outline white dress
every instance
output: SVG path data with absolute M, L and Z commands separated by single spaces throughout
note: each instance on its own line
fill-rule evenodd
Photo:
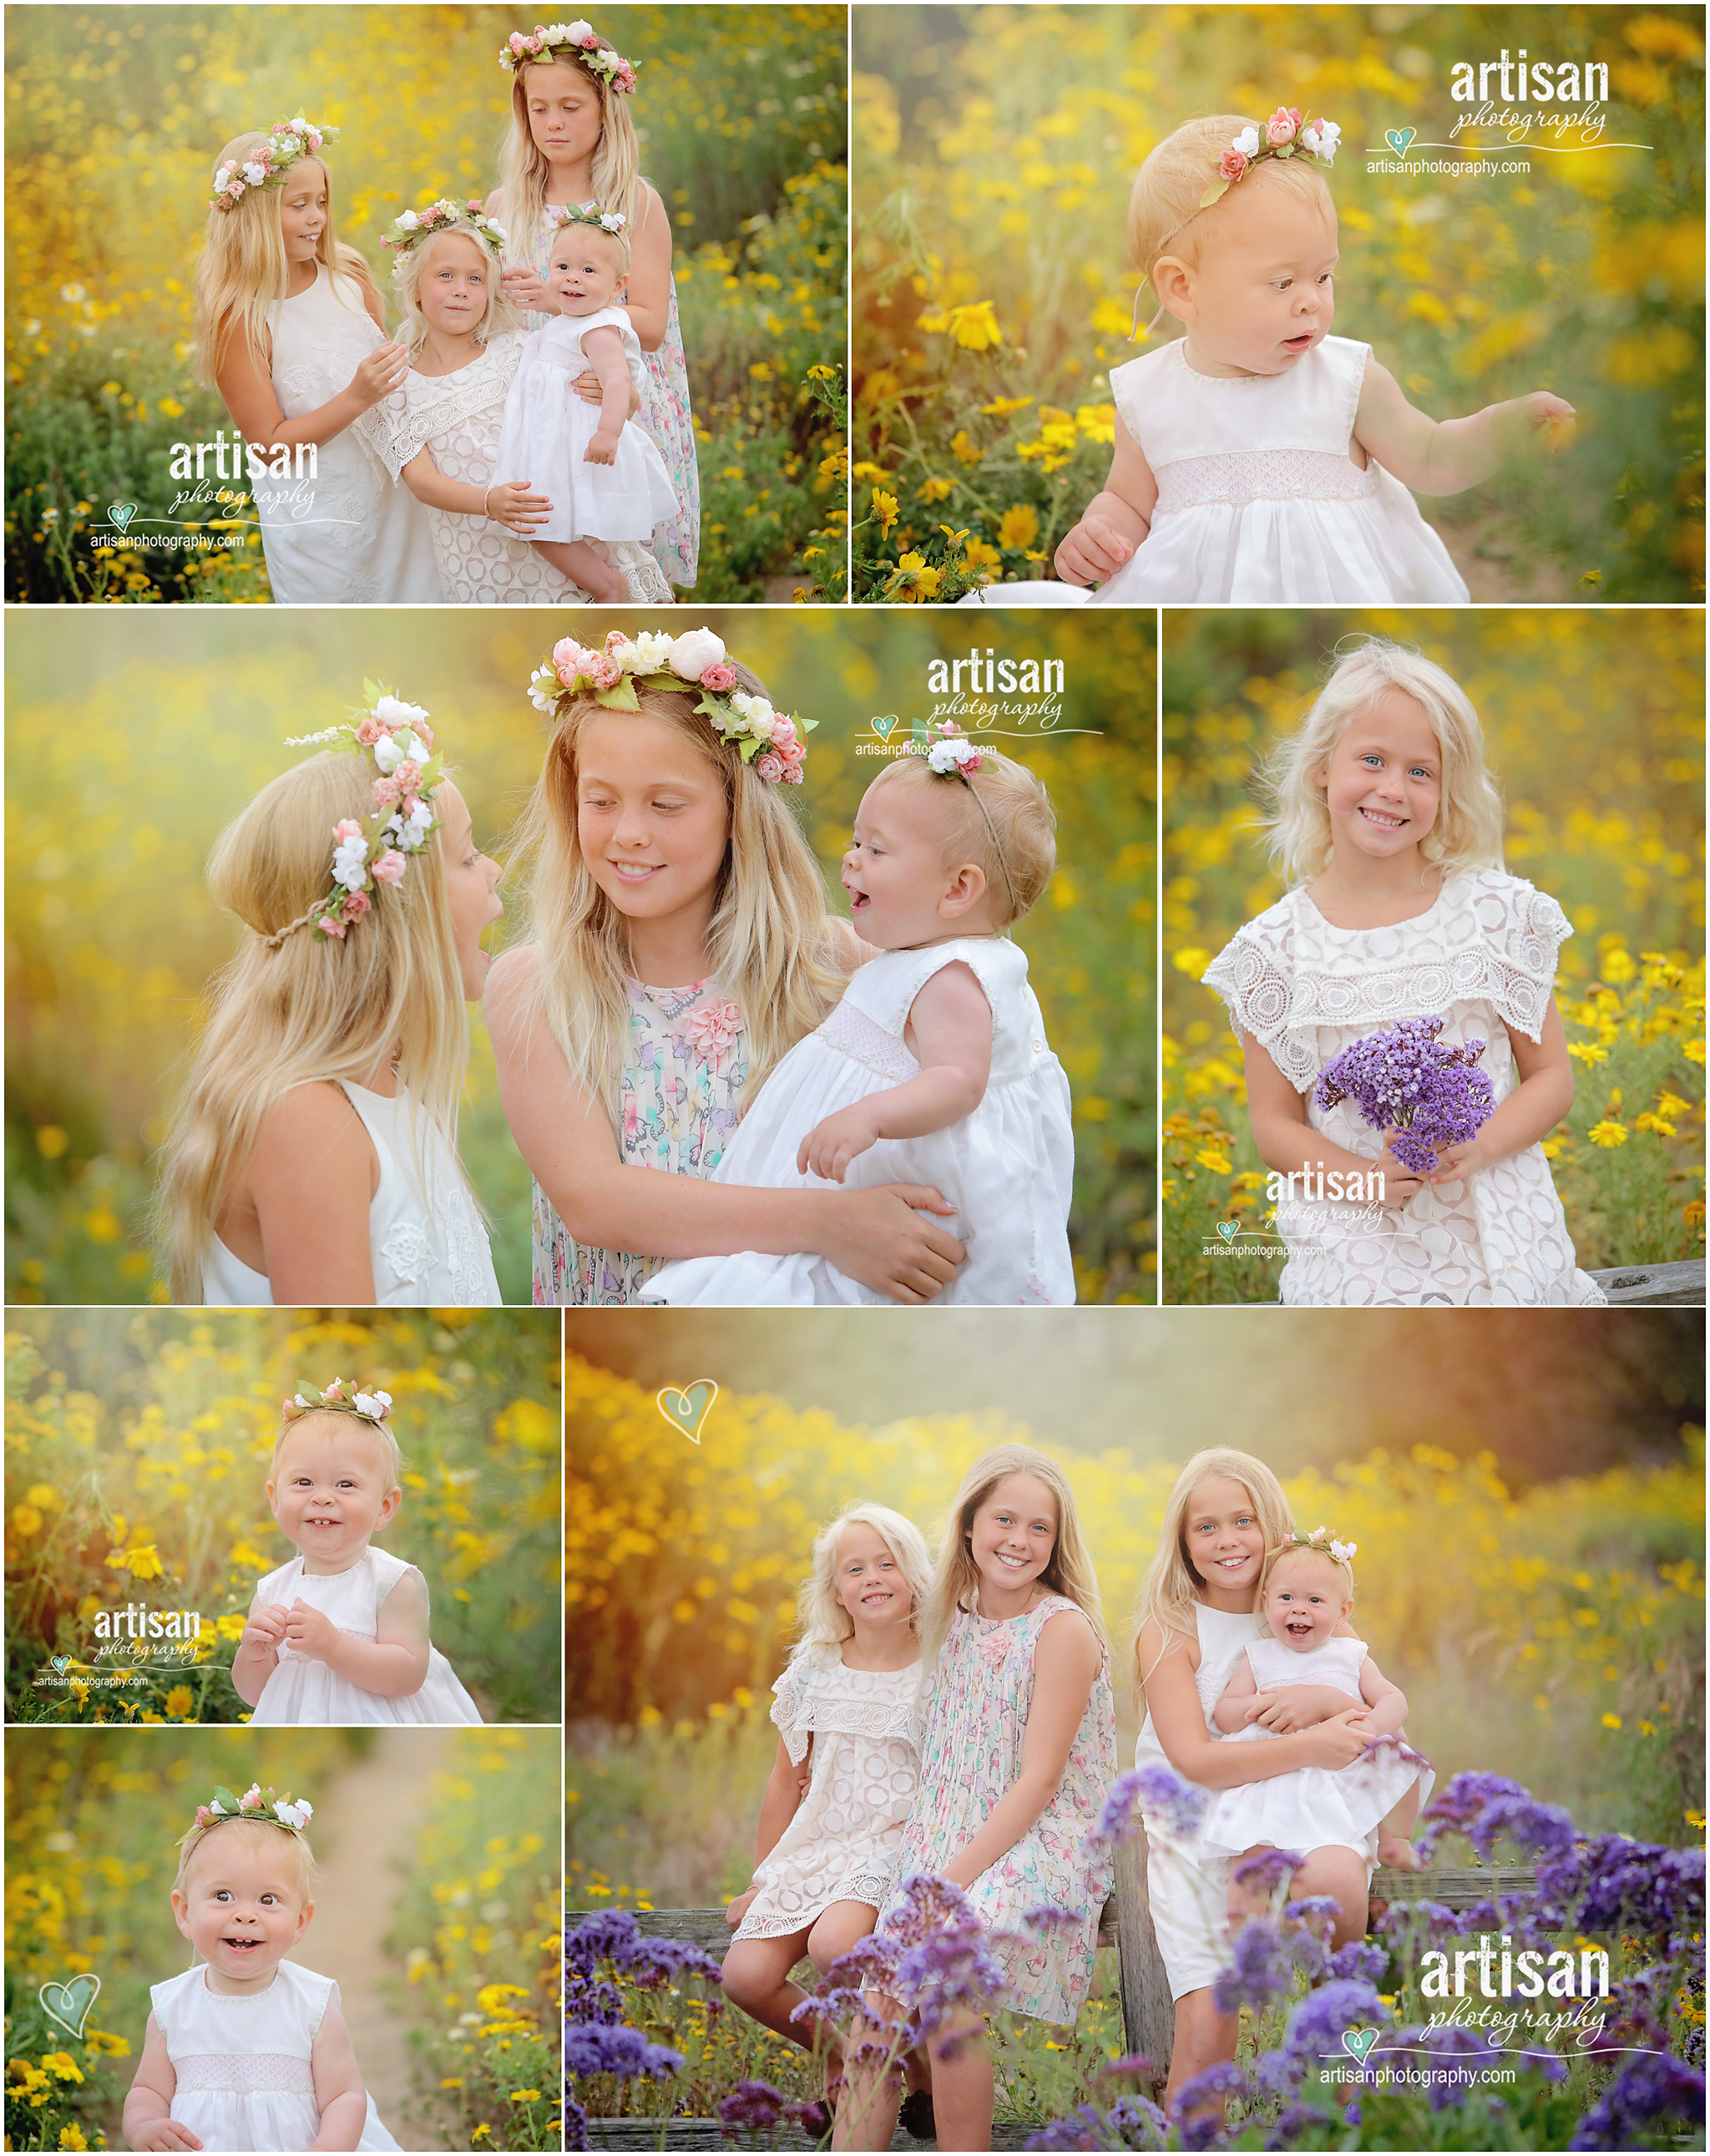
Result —
M 206 2151 L 302 2151 L 310 2148 L 321 2130 L 311 2062 L 314 2040 L 329 2006 L 340 2005 L 336 1981 L 285 1960 L 279 1963 L 271 1987 L 252 1996 L 209 1991 L 203 1964 L 150 1989 L 154 2014 L 177 2077 L 169 2118 L 189 2128 Z M 399 2146 L 381 2123 L 371 2096 L 358 2150 L 397 2150 Z
M 1331 335 L 1281 377 L 1208 377 L 1190 367 L 1181 338 L 1110 371 L 1116 408 L 1153 472 L 1159 491 L 1148 534 L 1130 560 L 1096 592 L 1096 604 L 1214 603 L 1333 604 L 1468 602 L 1469 593 L 1441 539 L 1425 522 L 1409 490 L 1372 459 L 1362 471 L 1352 460 L 1349 446 L 1370 346 Z
M 1445 1046 L 1477 1039 L 1487 1044 L 1477 1066 L 1490 1079 L 1497 1106 L 1518 1083 L 1507 1025 L 1538 1042 L 1552 993 L 1558 947 L 1573 932 L 1558 902 L 1523 880 L 1487 869 L 1449 876 L 1427 912 L 1391 927 L 1347 931 L 1330 925 L 1304 890 L 1297 889 L 1240 931 L 1202 977 L 1226 1002 L 1233 1027 L 1254 1036 L 1306 1101 L 1309 1126 L 1348 1152 L 1375 1161 L 1383 1141 L 1349 1099 L 1327 1111 L 1315 1099 L 1318 1075 L 1343 1049 L 1404 1018 L 1440 1016 Z M 1604 1303 L 1601 1289 L 1580 1270 L 1540 1142 L 1465 1179 L 1423 1188 L 1400 1212 L 1313 1199 L 1279 1204 L 1276 1224 L 1289 1248 L 1280 1299 L 1289 1305 L 1562 1306 Z
M 647 384 L 639 344 L 625 310 L 609 307 L 586 317 L 558 316 L 528 337 L 509 393 L 491 475 L 495 485 L 525 480 L 552 501 L 552 514 L 531 535 L 536 541 L 648 541 L 656 524 L 675 517 L 678 504 L 658 447 L 639 424 L 627 420 L 621 429 L 612 465 L 588 463 L 583 454 L 601 424 L 601 408 L 575 394 L 571 382 L 590 367 L 582 341 L 595 330 L 613 329 L 619 332 L 630 382 L 639 392 Z
M 797 1168 L 798 1147 L 809 1132 L 828 1115 L 919 1075 L 902 1035 L 914 1001 L 932 976 L 956 961 L 973 969 L 993 1009 L 991 1077 L 978 1107 L 947 1128 L 919 1139 L 880 1140 L 849 1164 L 845 1188 L 870 1188 L 896 1182 L 932 1185 L 958 1208 L 955 1215 L 925 1215 L 967 1245 L 968 1259 L 936 1301 L 947 1305 L 1072 1304 L 1076 1288 L 1066 1234 L 1074 1167 L 1069 1085 L 1049 1045 L 1022 950 L 1007 938 L 970 938 L 886 953 L 860 967 L 827 1019 L 782 1060 L 748 1107 L 711 1179 L 732 1185 L 778 1188 L 837 1188 Z M 644 1286 L 643 1300 L 673 1304 L 780 1305 L 888 1303 L 811 1251 L 783 1257 L 752 1252 L 680 1260 L 662 1267 Z
M 1208 1857 L 1232 1857 L 1258 1845 L 1303 1853 L 1327 1845 L 1349 1847 L 1375 1869 L 1379 1824 L 1417 1782 L 1423 1802 L 1435 1779 L 1430 1768 L 1410 1764 L 1391 1747 L 1338 1771 L 1309 1767 L 1217 1793 L 1200 1829 L 1199 1846 Z M 1304 1655 L 1272 1637 L 1252 1640 L 1245 1653 L 1261 1694 L 1297 1685 L 1325 1686 L 1360 1702 L 1360 1671 L 1369 1650 L 1358 1640 L 1337 1636 Z M 1228 1736 L 1230 1743 L 1274 1741 L 1276 1732 L 1254 1723 Z
M 289 1646 L 280 1649 L 278 1661 L 250 1717 L 250 1726 L 479 1724 L 483 1717 L 444 1657 L 429 1644 L 428 1671 L 419 1690 L 406 1696 L 384 1696 L 370 1691 Z M 377 1637 L 378 1613 L 388 1594 L 413 1568 L 388 1552 L 370 1546 L 356 1564 L 335 1575 L 307 1575 L 300 1556 L 259 1580 L 254 1594 L 264 1605 L 279 1604 L 288 1609 L 299 1599 L 325 1614 L 341 1632 L 372 1642 Z
M 251 480 L 274 600 L 295 604 L 441 603 L 443 596 L 427 514 L 406 487 L 396 485 L 357 424 L 314 449 L 315 478 L 306 476 L 310 450 L 303 449 L 304 477 L 255 476 Z M 269 314 L 273 388 L 285 418 L 294 419 L 322 407 L 348 386 L 361 361 L 386 338 L 364 307 L 355 284 L 320 264 L 314 285 L 298 296 L 275 303 Z
M 735 1935 L 737 1939 L 783 1936 L 806 1929 L 826 1908 L 843 1900 L 865 1902 L 877 1911 L 887 1896 L 918 1779 L 919 1761 L 911 1726 L 922 1668 L 919 1661 L 894 1671 L 862 1671 L 845 1667 L 838 1647 L 822 1646 L 799 1651 L 777 1681 L 772 1717 L 796 1766 L 813 1751 L 809 1789 L 779 1840 L 752 1875 L 759 1889 Z
M 485 490 L 490 483 L 507 394 L 528 336 L 519 329 L 493 338 L 470 364 L 448 376 L 429 377 L 415 372 L 358 423 L 394 477 L 425 447 L 442 476 Z M 457 604 L 589 604 L 592 596 L 567 577 L 533 546 L 495 520 L 431 507 L 427 510 L 445 599 Z M 672 588 L 646 547 L 616 542 L 599 549 L 624 576 L 634 603 L 670 603 Z
M 485 1229 L 450 1147 L 426 1116 L 419 1117 L 413 1139 L 406 1088 L 390 1098 L 348 1081 L 338 1081 L 366 1127 L 378 1157 L 381 1178 L 370 1205 L 370 1250 L 377 1306 L 497 1305 L 501 1300 Z M 211 1306 L 266 1306 L 275 1301 L 269 1280 L 235 1256 L 216 1235 L 203 1267 L 203 1301 Z M 419 1142 L 422 1173 L 417 1167 L 416 1142 Z

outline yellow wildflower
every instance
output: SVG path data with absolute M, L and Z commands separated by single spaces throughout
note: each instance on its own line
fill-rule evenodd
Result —
M 879 524 L 881 539 L 886 538 L 900 512 L 896 495 L 879 489 L 875 489 L 872 497 L 873 513 Z
M 1592 1142 L 1604 1148 L 1617 1147 L 1626 1143 L 1629 1134 L 1626 1126 L 1619 1122 L 1606 1117 L 1592 1126 L 1587 1134 Z
M 947 330 L 962 347 L 977 352 L 994 348 L 1002 342 L 1002 332 L 997 322 L 992 301 L 981 301 L 950 309 L 947 318 Z
M 1031 546 L 1038 536 L 1039 521 L 1036 511 L 1029 504 L 1013 506 L 1004 513 L 999 526 L 998 540 L 1000 547 L 1024 549 Z

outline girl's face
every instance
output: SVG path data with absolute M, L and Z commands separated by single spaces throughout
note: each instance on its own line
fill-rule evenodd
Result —
M 451 233 L 428 241 L 417 286 L 417 304 L 429 328 L 444 336 L 460 337 L 474 333 L 485 318 L 489 303 L 489 258 L 483 244 L 464 233 Z
M 1045 1571 L 1055 1551 L 1058 1530 L 1058 1502 L 1050 1486 L 1031 1473 L 1022 1472 L 1005 1477 L 989 1492 L 975 1512 L 969 1535 L 971 1553 L 983 1581 L 1008 1594 L 1027 1588 Z
M 1428 834 L 1436 821 L 1441 796 L 1442 757 L 1440 747 L 1423 706 L 1413 697 L 1397 689 L 1386 689 L 1354 715 L 1316 779 L 1324 790 L 1337 855 L 1382 862 L 1409 854 Z
M 1273 1636 L 1295 1651 L 1304 1654 L 1324 1645 L 1333 1635 L 1348 1608 L 1338 1568 L 1308 1553 L 1299 1553 L 1279 1560 L 1272 1570 L 1264 1603 L 1264 1616 Z
M 1183 1532 L 1189 1559 L 1207 1588 L 1206 1599 L 1214 1606 L 1237 1611 L 1250 1610 L 1263 1567 L 1267 1537 L 1249 1491 L 1234 1478 L 1213 1475 L 1193 1490 L 1184 1520 Z
M 280 217 L 287 260 L 295 264 L 313 262 L 330 214 L 330 186 L 326 171 L 317 159 L 306 157 L 290 167 L 281 185 Z
M 603 130 L 600 95 L 587 71 L 567 64 L 557 62 L 546 65 L 531 65 L 526 71 L 525 93 L 531 136 L 538 151 L 552 164 L 573 163 L 593 158 Z
M 936 788 L 899 779 L 876 781 L 861 800 L 840 873 L 856 932 L 865 942 L 886 950 L 911 948 L 950 932 L 977 932 L 983 923 L 964 910 L 948 920 L 939 909 L 956 876 L 944 864 L 943 805 L 935 798 Z M 937 783 L 947 787 L 961 781 L 947 779 Z
M 834 1594 L 859 1628 L 887 1628 L 906 1624 L 913 1609 L 911 1593 L 900 1564 L 878 1531 L 865 1522 L 851 1522 L 839 1538 L 832 1578 Z
M 439 794 L 442 822 L 438 835 L 441 847 L 453 931 L 464 994 L 469 1001 L 481 1001 L 490 960 L 479 942 L 486 927 L 502 916 L 504 909 L 496 888 L 502 872 L 498 865 L 476 847 L 470 812 L 455 785 L 445 781 Z
M 1277 376 L 1289 372 L 1330 331 L 1334 315 L 1333 278 L 1338 252 L 1336 217 L 1286 187 L 1266 183 L 1261 167 L 1232 187 L 1218 205 L 1218 216 L 1206 236 L 1199 264 L 1189 273 L 1188 298 L 1181 306 L 1173 296 L 1170 309 L 1188 324 L 1201 366 L 1230 376 Z
M 209 1989 L 229 1993 L 265 1989 L 278 1965 L 302 1934 L 313 1914 L 313 1902 L 304 1896 L 298 1849 L 289 1836 L 279 1830 L 218 1828 L 203 1838 L 194 1851 L 182 1887 L 171 1897 L 177 1926 L 208 1964 Z
M 267 1487 L 270 1506 L 284 1535 L 302 1553 L 309 1572 L 326 1576 L 347 1570 L 361 1558 L 372 1536 L 393 1517 L 401 1502 L 401 1490 L 388 1481 L 379 1446 L 355 1416 L 334 1414 L 303 1416 L 286 1437 Z
M 658 921 L 696 907 L 709 908 L 729 843 L 729 818 L 722 778 L 682 733 L 666 721 L 643 715 L 600 715 L 583 725 L 576 750 L 578 842 L 590 875 L 621 914 L 630 919 Z
M 552 244 L 546 282 L 562 314 L 585 317 L 612 305 L 625 281 L 615 244 L 586 225 L 571 224 L 562 229 Z

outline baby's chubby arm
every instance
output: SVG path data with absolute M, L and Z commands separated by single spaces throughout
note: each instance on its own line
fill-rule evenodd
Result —
M 367 2119 L 367 2094 L 357 2062 L 347 2026 L 336 2004 L 329 2004 L 315 2037 L 311 2051 L 311 2067 L 321 2126 L 311 2148 L 313 2151 L 353 2151 L 357 2148 Z
M 1404 1694 L 1393 1681 L 1385 1678 L 1369 1655 L 1362 1666 L 1360 1678 L 1362 1697 L 1371 1711 L 1369 1722 L 1374 1734 L 1394 1735 L 1402 1732 L 1409 1707 Z
M 1553 393 L 1543 391 L 1493 405 L 1465 418 L 1437 423 L 1410 405 L 1392 374 L 1373 357 L 1367 363 L 1353 435 L 1363 447 L 1401 483 L 1421 493 L 1444 495 L 1465 490 L 1486 479 L 1540 434 L 1551 452 L 1571 437 L 1574 408 Z
M 1256 1681 L 1249 1661 L 1244 1654 L 1238 1660 L 1229 1682 L 1213 1712 L 1214 1725 L 1226 1733 L 1232 1733 L 1245 1726 L 1250 1718 L 1248 1710 L 1256 1697 Z
M 1055 550 L 1055 564 L 1061 581 L 1078 585 L 1105 582 L 1128 561 L 1148 535 L 1158 499 L 1158 483 L 1143 453 L 1119 414 L 1115 421 L 1116 446 L 1106 488 L 1097 495 Z
M 596 464 L 614 464 L 619 435 L 629 413 L 631 385 L 620 332 L 614 327 L 606 326 L 584 333 L 583 352 L 600 382 L 603 393 L 599 427 L 584 450 L 583 460 Z
M 973 969 L 959 960 L 944 967 L 927 982 L 914 1001 L 909 1017 L 921 1072 L 902 1085 L 881 1091 L 827 1117 L 809 1132 L 799 1149 L 797 1168 L 841 1183 L 850 1163 L 881 1138 L 899 1139 L 926 1136 L 947 1127 L 973 1112 L 983 1098 L 991 1073 L 992 1008 Z
M 321 1611 L 299 1599 L 286 1614 L 286 1644 L 363 1690 L 384 1697 L 405 1697 L 419 1690 L 426 1676 L 429 1660 L 429 1604 L 425 1581 L 413 1569 L 407 1571 L 386 1597 L 377 1615 L 377 1637 L 372 1643 L 341 1631 Z
M 258 1594 L 253 1603 L 231 1666 L 234 1687 L 247 1706 L 255 1707 L 278 1663 L 280 1649 L 285 1645 L 288 1611 L 284 1604 L 263 1604 Z
M 123 2107 L 122 2130 L 131 2149 L 141 2151 L 200 2151 L 203 2145 L 188 2128 L 170 2118 L 170 2107 L 176 2092 L 176 2075 L 159 2025 L 151 2011 L 147 2020 L 143 2054 Z

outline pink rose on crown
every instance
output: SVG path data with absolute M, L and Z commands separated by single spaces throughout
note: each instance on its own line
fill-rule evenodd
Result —
M 323 916 L 317 925 L 325 934 L 338 940 L 344 940 L 347 933 L 346 924 L 330 915 Z
M 738 678 L 733 667 L 726 663 L 716 663 L 707 666 L 701 677 L 701 685 L 704 690 L 716 695 L 727 694 L 737 686 Z
M 1298 109 L 1279 107 L 1266 123 L 1266 136 L 1272 147 L 1283 146 L 1292 141 L 1301 130 L 1302 115 Z
M 618 660 L 603 652 L 588 654 L 588 671 L 596 688 L 609 689 L 616 685 L 623 679 L 623 669 Z
M 571 688 L 579 674 L 591 673 L 596 655 L 567 637 L 553 647 L 552 665 L 558 679 L 566 688 Z
M 351 921 L 357 920 L 372 910 L 372 902 L 365 891 L 347 892 L 341 909 L 345 920 Z
M 388 849 L 371 865 L 371 872 L 377 881 L 394 885 L 401 883 L 406 872 L 407 864 L 404 855 L 394 849 Z
M 352 819 L 343 819 L 334 826 L 333 835 L 336 845 L 362 838 L 362 828 L 360 823 Z
M 717 998 L 691 1012 L 683 1023 L 682 1034 L 692 1046 L 716 1066 L 734 1044 L 741 1029 L 740 1008 L 730 998 Z
M 1249 167 L 1250 160 L 1238 150 L 1231 148 L 1224 151 L 1220 160 L 1219 169 L 1222 177 L 1231 182 L 1238 182 Z
M 372 715 L 369 714 L 364 716 L 357 727 L 355 737 L 360 745 L 372 747 L 383 737 L 383 729 Z
M 769 749 L 755 757 L 752 767 L 756 773 L 763 781 L 775 783 L 785 781 L 788 767 L 780 755 Z

